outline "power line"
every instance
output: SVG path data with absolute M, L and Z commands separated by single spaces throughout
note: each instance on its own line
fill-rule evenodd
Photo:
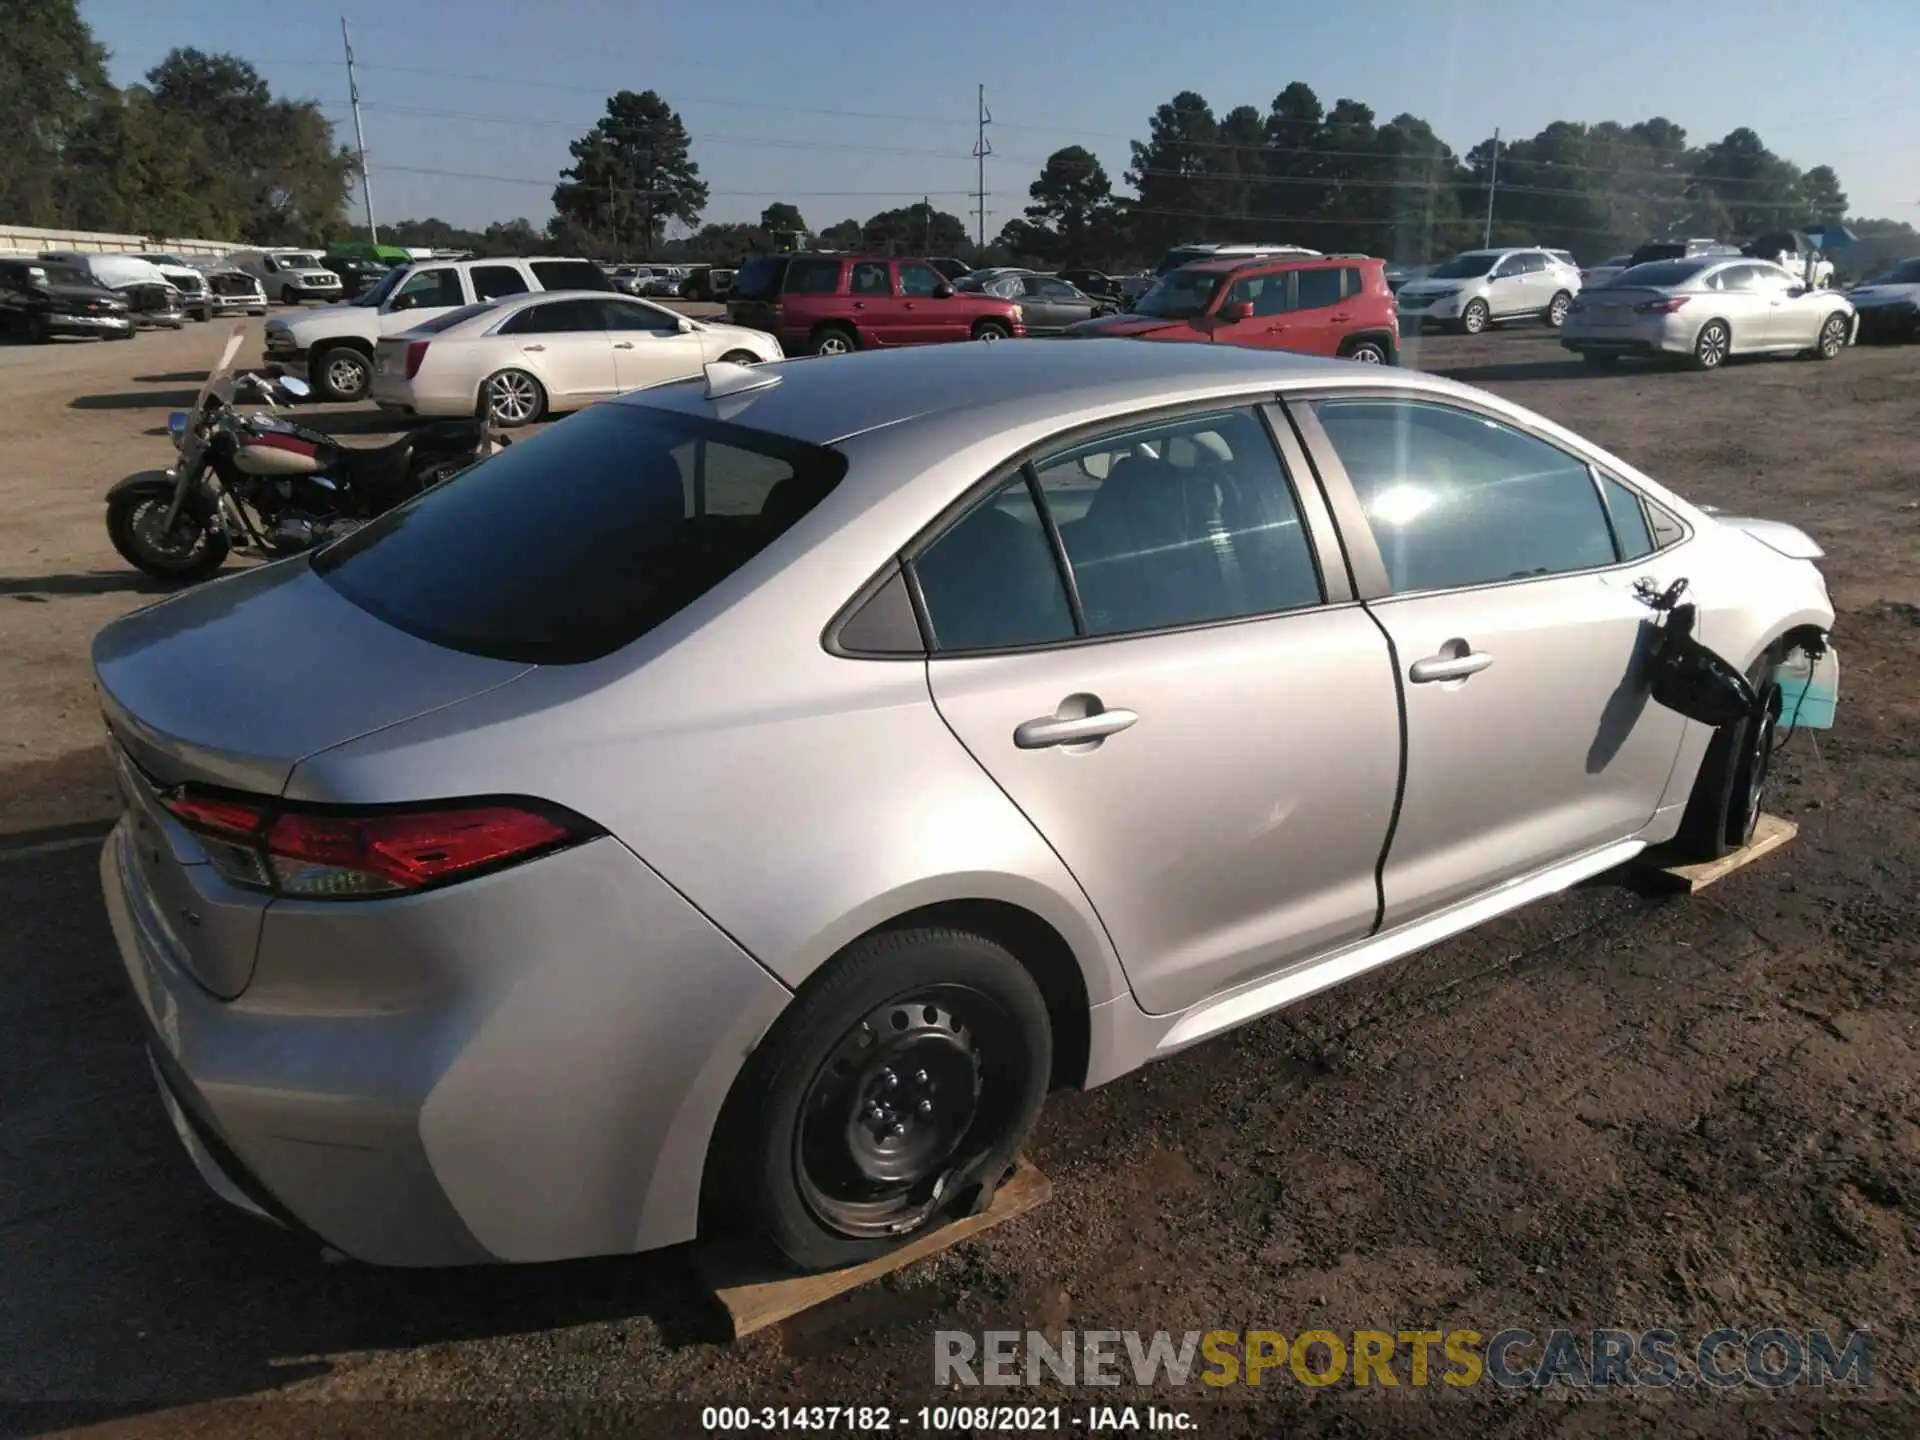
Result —
M 708 190 L 709 196 L 736 198 L 888 198 L 941 196 L 946 197 L 968 197 L 975 194 L 973 190 L 926 190 L 924 186 L 909 189 L 889 190 Z M 384 173 L 412 174 L 526 186 L 551 190 L 558 185 L 574 183 L 563 179 L 512 176 L 428 167 L 383 164 L 371 167 Z M 621 187 L 618 193 L 630 196 L 656 192 L 640 187 Z

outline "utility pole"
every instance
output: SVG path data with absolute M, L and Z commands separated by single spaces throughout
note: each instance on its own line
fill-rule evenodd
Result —
M 993 153 L 985 130 L 993 121 L 984 101 L 984 83 L 978 86 L 977 105 L 977 138 L 973 153 L 977 161 L 977 189 L 976 193 L 977 241 L 979 248 L 985 249 L 985 222 L 987 218 L 985 172 L 985 159 Z
M 1493 138 L 1493 149 L 1490 172 L 1487 212 L 1483 235 L 1483 248 L 1491 248 L 1491 228 L 1493 220 L 1495 191 L 1496 186 L 1500 144 L 1500 132 L 1497 126 Z
M 354 57 L 350 42 L 346 20 L 343 14 L 341 24 L 350 97 L 350 103 L 355 131 L 362 191 L 370 243 L 378 245 L 378 238 L 360 107 L 360 99 L 354 72 Z

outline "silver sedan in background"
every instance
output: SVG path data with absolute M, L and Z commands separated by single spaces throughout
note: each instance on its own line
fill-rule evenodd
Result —
M 1595 366 L 1609 365 L 1624 355 L 1683 355 L 1695 369 L 1713 370 L 1734 354 L 1799 354 L 1831 360 L 1850 344 L 1855 330 L 1855 308 L 1845 296 L 1827 289 L 1811 289 L 1776 263 L 1734 255 L 1662 260 L 1629 268 L 1601 286 L 1583 292 L 1571 307 L 1561 334 L 1561 344 Z
M 977 1200 L 1009 1167 L 1051 1087 L 1092 1087 L 1623 863 L 1657 842 L 1716 856 L 1750 838 L 1798 655 L 1833 693 L 1832 610 L 1810 538 L 1788 525 L 1705 514 L 1616 456 L 1517 406 L 1440 377 L 1264 351 L 1096 340 L 1074 345 L 955 345 L 711 371 L 590 407 L 323 549 L 200 587 L 109 624 L 92 653 L 126 812 L 101 857 L 110 922 L 147 1023 L 161 1096 L 201 1174 L 220 1195 L 376 1263 L 538 1261 L 666 1246 L 719 1226 L 761 1235 L 802 1268 L 881 1255 Z M 1752 689 L 1736 716 L 1709 726 L 1650 699 L 1648 594 L 1688 577 L 1696 632 Z

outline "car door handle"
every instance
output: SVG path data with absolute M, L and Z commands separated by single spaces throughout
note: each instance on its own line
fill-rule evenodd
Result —
M 1351 316 L 1349 312 L 1336 312 L 1330 317 L 1333 322 L 1340 323 L 1344 323 L 1350 320 Z
M 528 344 L 523 346 L 523 350 L 527 352 L 543 352 L 546 347 L 541 344 Z
M 862 309 L 866 308 L 866 302 L 862 301 L 854 301 L 852 308 L 858 309 Z
M 1409 679 L 1414 683 L 1433 683 L 1465 678 L 1483 671 L 1493 663 L 1494 658 L 1490 653 L 1470 651 L 1464 654 L 1441 654 L 1428 657 L 1414 663 L 1409 672 Z
M 630 350 L 635 348 L 633 342 L 627 341 L 615 342 L 614 348 L 618 350 Z
M 1139 718 L 1136 712 L 1124 709 L 1103 709 L 1091 714 L 1077 717 L 1045 716 L 1023 722 L 1014 730 L 1014 742 L 1017 748 L 1028 750 L 1099 740 L 1131 727 Z

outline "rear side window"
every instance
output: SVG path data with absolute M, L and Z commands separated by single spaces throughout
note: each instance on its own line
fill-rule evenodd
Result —
M 469 275 L 478 299 L 501 299 L 530 292 L 530 287 L 516 266 L 505 265 L 474 266 Z
M 777 257 L 763 256 L 752 260 L 739 271 L 733 289 L 735 299 L 769 299 L 779 293 L 782 269 L 786 263 Z M 649 278 L 640 274 L 639 279 Z
M 1337 304 L 1342 297 L 1343 282 L 1341 269 L 1333 267 L 1304 268 L 1296 272 L 1298 291 L 1297 309 L 1305 310 L 1325 308 Z
M 615 288 L 612 282 L 597 265 L 586 261 L 534 260 L 528 266 L 544 290 L 584 290 L 611 291 Z
M 599 303 L 589 300 L 559 300 L 551 302 L 531 305 L 522 310 L 500 327 L 500 333 L 513 335 L 603 331 L 607 326 Z
M 936 649 L 950 653 L 1039 644 L 1071 639 L 1076 634 L 1072 613 L 1051 544 L 1023 474 L 1006 483 L 929 546 L 914 563 Z
M 638 639 L 725 581 L 818 504 L 842 479 L 846 462 L 837 452 L 744 428 L 637 406 L 603 404 L 485 461 L 312 556 L 311 568 L 342 596 L 393 627 L 449 649 L 521 663 L 564 664 L 596 660 Z
M 788 265 L 784 287 L 785 294 L 833 294 L 838 290 L 841 265 L 838 260 L 808 259 L 791 261 Z
M 409 334 L 416 335 L 441 333 L 465 321 L 495 308 L 491 302 L 466 305 L 440 315 L 411 327 Z

